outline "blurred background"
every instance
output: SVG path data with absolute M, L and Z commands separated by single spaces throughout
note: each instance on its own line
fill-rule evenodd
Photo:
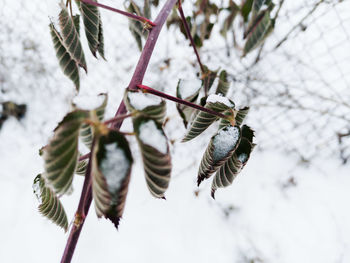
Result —
M 240 50 L 234 46 L 233 33 L 229 32 L 226 40 L 219 35 L 220 28 L 214 26 L 211 39 L 205 42 L 200 51 L 202 61 L 212 69 L 227 69 L 232 82 L 229 95 L 238 106 L 250 106 L 251 110 L 246 121 L 256 132 L 256 148 L 249 163 L 231 186 L 217 192 L 215 201 L 210 198 L 210 183 L 206 182 L 198 189 L 195 182 L 199 163 L 214 127 L 195 140 L 185 144 L 180 143 L 185 131 L 174 104 L 167 102 L 169 120 L 165 127 L 168 137 L 172 140 L 173 174 L 166 201 L 153 199 L 147 189 L 135 141 L 131 139 L 137 161 L 133 171 L 125 212 L 118 231 L 106 220 L 98 220 L 92 206 L 72 262 L 214 262 L 350 262 L 350 213 L 348 207 L 350 180 L 349 158 L 350 154 L 350 4 L 348 0 L 275 1 L 281 7 L 274 31 L 262 47 L 242 58 Z M 71 100 L 76 94 L 73 86 L 60 70 L 52 44 L 48 27 L 50 20 L 56 21 L 59 10 L 58 1 L 21 1 L 2 0 L 0 16 L 0 113 L 5 111 L 5 101 L 22 105 L 22 113 L 0 120 L 0 194 L 2 215 L 0 219 L 0 257 L 2 262 L 59 262 L 68 235 L 37 213 L 38 204 L 31 187 L 34 177 L 43 170 L 43 163 L 37 152 L 47 141 L 56 125 L 70 109 Z M 135 68 L 140 52 L 129 30 L 126 18 L 105 10 L 101 10 L 105 33 L 106 61 L 88 55 L 86 39 L 82 37 L 89 70 L 88 75 L 81 74 L 81 87 L 79 96 L 95 96 L 102 92 L 108 92 L 109 96 L 106 118 L 114 115 Z M 175 26 L 163 29 L 144 80 L 144 84 L 174 95 L 178 79 L 194 79 L 198 70 L 196 59 L 188 42 Z M 77 176 L 74 181 L 74 194 L 61 198 L 71 221 L 77 206 L 83 179 Z M 103 0 L 104 4 L 123 9 L 123 1 Z M 184 1 L 183 6 L 185 13 L 190 14 L 193 1 Z M 159 7 L 152 9 L 152 19 L 158 13 L 164 1 L 160 1 Z M 132 130 L 128 120 L 122 128 L 127 131 Z

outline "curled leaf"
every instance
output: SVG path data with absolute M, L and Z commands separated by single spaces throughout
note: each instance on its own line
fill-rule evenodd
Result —
M 89 110 L 89 113 L 90 119 L 94 120 L 99 121 L 101 122 L 104 118 L 105 109 L 107 105 L 108 97 L 108 95 L 104 93 L 98 95 L 104 97 L 102 102 L 101 105 L 97 106 L 95 109 Z M 92 142 L 93 138 L 93 131 L 92 126 L 86 123 L 83 123 L 80 130 L 80 137 L 83 143 L 90 149 L 91 147 Z
M 219 118 L 215 115 L 206 112 L 200 111 L 196 116 L 183 140 L 181 141 L 186 142 L 196 137 L 209 127 L 209 126 Z M 224 113 L 226 112 L 228 116 L 232 116 L 234 113 L 234 109 L 235 105 L 232 101 L 225 97 L 219 95 L 211 94 L 207 99 L 207 101 L 204 107 L 219 113 Z
M 198 79 L 189 81 L 190 80 L 185 80 L 179 79 L 177 86 L 177 93 L 176 91 L 177 98 L 179 98 L 189 102 L 194 103 L 197 101 L 200 90 L 202 86 L 202 82 Z M 195 110 L 192 108 L 181 104 L 177 104 L 176 106 L 178 111 L 183 121 L 186 128 L 191 117 Z
M 81 125 L 86 118 L 88 118 L 88 111 L 77 110 L 67 114 L 54 131 L 54 135 L 47 146 L 43 150 L 43 154 L 45 171 L 42 175 L 46 181 L 53 189 L 56 193 L 63 194 L 69 190 L 72 182 L 78 159 L 78 142 L 79 132 Z
M 73 81 L 77 90 L 79 90 L 80 86 L 79 70 L 77 65 L 75 61 L 70 55 L 63 43 L 62 37 L 61 36 L 54 26 L 51 22 L 49 26 L 50 27 L 50 31 L 52 39 L 56 53 L 56 56 L 59 62 L 59 64 L 64 74 Z
M 228 82 L 227 78 L 227 74 L 225 70 L 223 70 L 220 72 L 218 84 L 216 91 L 216 94 L 223 94 L 221 95 L 226 96 L 227 93 L 229 88 L 230 88 L 230 82 Z
M 116 228 L 117 228 L 124 209 L 128 188 L 133 160 L 128 142 L 125 137 L 121 133 L 114 131 L 110 131 L 107 135 L 100 136 L 93 146 L 92 153 L 92 183 L 93 197 L 95 205 L 95 209 L 98 217 L 104 217 L 112 221 Z
M 59 23 L 61 31 L 63 43 L 67 50 L 73 60 L 87 72 L 87 68 L 85 58 L 82 47 L 80 41 L 79 35 L 77 30 L 75 27 L 73 19 L 70 16 L 66 7 L 62 2 L 61 4 L 61 11 L 59 15 Z
M 246 116 L 249 112 L 249 107 L 246 107 L 239 109 L 236 115 L 235 119 L 236 121 L 236 125 L 241 126 Z
M 158 97 L 151 94 L 144 93 L 140 91 L 136 91 L 126 90 L 124 97 L 124 102 L 129 112 L 134 112 L 139 113 L 136 115 L 141 115 L 145 117 L 155 119 L 158 123 L 162 124 L 164 121 L 166 113 L 166 102 Z
M 239 126 L 226 126 L 218 131 L 217 134 L 212 137 L 203 157 L 199 168 L 198 177 L 197 181 L 198 185 L 205 179 L 210 177 L 219 167 L 223 165 L 236 149 L 240 142 L 241 138 L 241 132 Z
M 50 188 L 45 185 L 45 181 L 40 174 L 34 179 L 33 188 L 34 194 L 36 195 L 40 204 L 38 208 L 39 212 L 43 215 L 49 219 L 54 223 L 64 229 L 66 233 L 68 226 L 68 222 L 66 214 L 62 204 L 58 198 L 55 194 Z
M 136 133 L 136 137 L 141 151 L 147 185 L 152 195 L 158 198 L 164 198 L 164 194 L 168 187 L 170 180 L 172 166 L 171 163 L 171 158 L 167 139 L 161 125 L 153 119 L 140 117 L 135 119 L 134 120 L 134 129 Z
M 75 173 L 79 175 L 84 176 L 86 173 L 87 168 L 88 164 L 88 160 L 87 159 L 79 161 L 76 169 Z
M 83 18 L 85 33 L 91 53 L 96 57 L 96 52 L 100 52 L 99 53 L 104 60 L 104 52 L 103 31 L 101 17 L 98 7 L 93 5 L 88 4 L 77 0 L 76 1 Z M 91 1 L 97 2 L 96 0 Z

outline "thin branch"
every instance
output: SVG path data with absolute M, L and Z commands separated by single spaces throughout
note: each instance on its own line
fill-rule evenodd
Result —
M 106 123 L 106 125 L 121 121 L 122 120 L 123 120 L 132 116 L 133 116 L 133 113 L 129 113 L 131 114 L 127 114 L 119 115 L 115 117 L 104 122 L 105 125 Z
M 283 39 L 279 41 L 277 45 L 275 46 L 273 50 L 275 50 L 279 48 L 289 37 L 297 28 L 301 26 L 304 21 L 312 14 L 314 13 L 319 6 L 321 4 L 325 1 L 323 0 L 319 0 L 321 1 L 317 2 L 311 10 L 295 25 L 293 26 L 289 32 L 285 35 Z
M 91 0 L 79 0 L 82 2 L 99 7 L 115 12 L 123 15 L 135 20 L 148 24 L 152 27 L 156 26 L 157 25 L 148 19 L 125 11 L 124 11 L 108 6 L 95 2 Z
M 217 116 L 224 119 L 228 119 L 229 118 L 228 116 L 214 111 L 196 104 L 177 98 L 156 90 L 144 85 L 137 85 L 137 87 L 146 93 L 150 93 L 157 96 L 173 101 L 177 103 L 182 104 L 195 109 Z
M 133 76 L 129 84 L 129 89 L 136 89 L 137 83 L 142 83 L 143 78 L 148 65 L 156 43 L 161 30 L 164 24 L 172 9 L 176 2 L 176 0 L 167 0 L 162 9 L 156 18 L 155 23 L 157 26 L 152 29 L 148 37 Z M 77 243 L 86 218 L 81 217 L 81 221 L 79 222 L 79 226 L 75 225 L 72 227 L 66 246 L 63 256 L 60 263 L 69 263 L 71 260 Z M 89 176 L 85 179 L 80 200 L 77 213 L 83 206 L 83 215 L 87 216 L 92 200 L 92 189 L 90 181 Z M 122 99 L 116 114 L 116 117 L 125 114 L 127 111 L 124 103 Z M 112 123 L 112 128 L 119 129 L 123 123 L 123 119 L 117 121 Z M 91 165 L 91 157 L 88 164 Z
M 190 30 L 183 12 L 181 1 L 182 0 L 178 0 L 178 8 L 182 22 L 186 32 L 186 34 L 190 41 L 193 48 L 195 54 L 197 58 L 198 63 L 199 63 L 202 74 L 206 73 L 205 72 L 205 70 L 202 64 L 198 53 L 194 41 L 190 32 Z

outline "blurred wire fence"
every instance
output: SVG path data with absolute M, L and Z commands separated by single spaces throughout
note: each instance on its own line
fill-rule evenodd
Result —
M 274 32 L 262 47 L 245 58 L 240 58 L 240 52 L 232 47 L 233 43 L 225 43 L 214 38 L 209 45 L 205 45 L 201 50 L 202 59 L 214 65 L 220 65 L 228 71 L 233 81 L 232 97 L 243 105 L 250 104 L 251 110 L 248 120 L 257 131 L 257 139 L 260 149 L 280 149 L 299 154 L 302 160 L 307 161 L 320 154 L 340 158 L 345 164 L 350 156 L 350 2 L 346 0 L 297 1 L 285 0 L 281 8 Z M 31 92 L 48 92 L 57 97 L 57 91 L 63 92 L 65 97 L 70 92 L 57 86 L 59 80 L 66 81 L 58 68 L 53 52 L 47 27 L 53 4 L 48 1 L 15 1 L 5 0 L 0 11 L 0 101 L 21 96 L 24 90 Z M 106 45 L 114 45 L 114 49 L 107 50 L 108 63 L 102 63 L 97 67 L 91 66 L 89 74 L 93 76 L 90 86 L 106 82 L 113 84 L 123 79 L 125 74 L 131 74 L 138 55 L 136 44 L 127 30 L 117 30 L 112 26 L 105 26 Z M 127 21 L 107 12 L 103 12 L 103 20 L 105 25 L 115 24 L 127 26 Z M 128 52 L 128 61 L 125 63 L 125 49 L 119 48 L 126 43 L 127 48 L 136 52 Z M 124 4 L 110 0 L 103 3 L 122 8 Z M 167 57 L 156 56 L 156 62 L 166 61 Z M 90 65 L 98 63 L 90 57 Z M 170 53 L 167 46 L 163 54 Z M 166 63 L 157 68 L 167 67 Z M 155 73 L 159 79 L 160 71 Z

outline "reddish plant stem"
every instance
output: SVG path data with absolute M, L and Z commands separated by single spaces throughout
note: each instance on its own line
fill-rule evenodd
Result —
M 122 120 L 123 120 L 132 116 L 133 116 L 132 112 L 131 114 L 128 114 L 118 115 L 115 117 L 104 122 L 105 125 L 106 123 L 106 125 L 121 121 Z
M 155 21 L 156 27 L 152 28 L 140 57 L 132 78 L 129 84 L 128 89 L 137 89 L 136 85 L 143 82 L 142 81 L 148 65 L 156 43 L 160 32 L 164 24 L 172 9 L 176 2 L 176 0 L 167 0 L 162 9 L 158 15 Z M 71 262 L 72 257 L 81 232 L 83 226 L 86 218 L 81 217 L 81 220 L 79 226 L 75 225 L 72 228 L 60 263 L 67 263 Z M 85 177 L 85 178 L 81 196 L 78 208 L 83 206 L 83 214 L 87 216 L 92 200 L 92 190 L 90 181 L 92 176 Z M 115 116 L 122 115 L 127 112 L 124 102 L 122 101 L 119 106 L 119 107 Z M 115 122 L 112 125 L 113 128 L 119 129 L 123 123 L 123 119 Z M 91 167 L 91 158 L 88 163 Z
M 190 41 L 193 48 L 195 54 L 197 58 L 198 63 L 199 63 L 202 74 L 206 73 L 205 72 L 205 70 L 201 62 L 200 57 L 198 53 L 197 49 L 191 34 L 190 31 L 190 30 L 185 17 L 184 14 L 181 3 L 181 0 L 178 0 L 178 8 L 183 25 L 185 29 L 186 34 Z
M 157 25 L 148 19 L 128 12 L 127 12 L 114 8 L 89 0 L 80 0 L 81 2 L 103 8 L 117 13 L 121 14 L 130 18 L 144 23 L 148 23 L 149 25 L 153 27 Z
M 150 93 L 157 96 L 182 104 L 207 113 L 217 116 L 221 118 L 227 119 L 229 117 L 225 115 L 214 111 L 196 104 L 177 98 L 156 90 L 144 85 L 138 85 L 136 86 L 144 92 L 149 93 Z

